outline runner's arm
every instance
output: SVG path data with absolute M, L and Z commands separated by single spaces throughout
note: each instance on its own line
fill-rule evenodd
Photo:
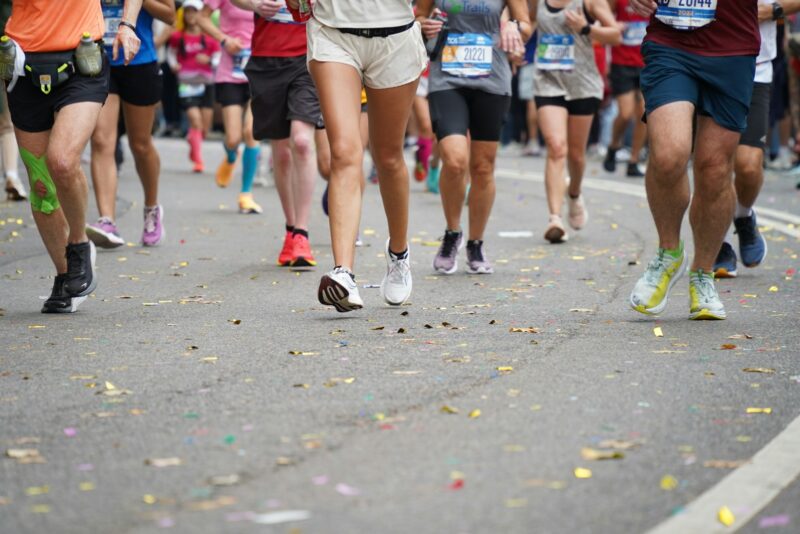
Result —
M 155 18 L 169 25 L 175 24 L 176 12 L 175 4 L 174 0 L 143 0 L 142 5 L 145 11 L 146 11 Z
M 574 31 L 580 31 L 587 25 L 589 25 L 589 31 L 588 35 L 593 40 L 601 44 L 615 46 L 621 44 L 622 40 L 622 32 L 614 17 L 606 0 L 587 0 L 584 4 L 586 12 L 597 21 L 601 25 L 593 24 L 589 24 L 582 10 L 566 11 L 567 25 Z
M 531 24 L 531 28 L 532 32 L 535 32 L 537 24 L 538 8 L 538 4 L 539 0 L 528 0 L 528 5 L 529 19 Z
M 783 8 L 783 17 L 796 13 L 800 10 L 800 0 L 781 0 L 774 3 Z M 758 10 L 759 22 L 773 20 L 773 4 L 763 4 L 759 3 Z
M 530 17 L 529 5 L 527 0 L 507 0 L 508 11 L 511 20 L 516 20 L 516 22 L 523 44 L 529 40 L 533 33 L 533 28 Z
M 225 34 L 215 25 L 211 19 L 213 11 L 208 5 L 205 4 L 198 18 L 198 24 L 203 32 L 217 41 L 222 42 L 230 38 L 230 37 Z M 235 5 L 239 6 L 235 1 L 231 1 Z
M 263 17 L 268 19 L 274 16 L 279 10 L 283 6 L 284 2 L 280 0 L 230 0 L 232 4 L 241 9 L 254 12 Z M 293 6 L 291 0 L 286 1 L 286 6 L 296 8 L 296 3 Z

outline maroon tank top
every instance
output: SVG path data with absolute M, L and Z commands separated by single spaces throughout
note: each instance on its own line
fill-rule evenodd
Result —
M 653 42 L 703 56 L 757 56 L 760 48 L 760 36 L 757 17 L 757 0 L 717 0 L 715 20 L 706 26 L 693 30 L 680 30 L 663 23 L 653 15 L 644 42 Z M 660 5 L 668 0 L 656 0 Z M 677 0 L 681 2 L 692 2 L 692 0 Z

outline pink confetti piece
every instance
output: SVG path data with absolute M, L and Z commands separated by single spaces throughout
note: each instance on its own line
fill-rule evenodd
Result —
M 157 523 L 160 528 L 170 528 L 174 526 L 175 526 L 175 522 L 173 518 L 169 517 L 167 517 L 159 519 Z
M 246 424 L 242 426 L 242 431 L 247 432 L 249 432 L 253 430 L 254 429 L 254 425 L 250 424 Z
M 325 475 L 320 475 L 312 478 L 312 483 L 315 485 L 319 486 L 326 485 L 329 481 L 329 477 Z
M 95 469 L 94 468 L 93 464 L 89 463 L 78 464 L 77 468 L 79 471 L 84 472 L 92 471 Z
M 759 528 L 768 528 L 788 525 L 790 522 L 790 516 L 786 514 L 779 515 L 762 517 L 759 521 Z
M 68 437 L 73 437 L 78 434 L 77 433 L 77 429 L 76 429 L 72 427 L 68 427 L 63 429 L 64 434 Z
M 338 483 L 335 488 L 337 492 L 343 495 L 348 496 L 357 496 L 361 494 L 361 490 L 355 487 L 348 485 L 344 483 Z

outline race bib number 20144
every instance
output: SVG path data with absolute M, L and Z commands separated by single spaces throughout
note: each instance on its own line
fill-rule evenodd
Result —
M 693 30 L 704 26 L 712 22 L 715 18 L 717 4 L 717 0 L 657 0 L 657 5 L 656 18 L 662 22 L 677 29 L 686 30 Z

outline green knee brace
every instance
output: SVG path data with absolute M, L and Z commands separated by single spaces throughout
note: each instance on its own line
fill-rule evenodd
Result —
M 52 179 L 46 165 L 45 156 L 37 157 L 30 152 L 23 148 L 20 148 L 20 152 L 23 162 L 27 169 L 30 183 L 30 201 L 33 210 L 46 214 L 51 214 L 60 207 L 57 195 L 55 184 Z M 44 195 L 40 194 L 43 189 L 47 191 Z

